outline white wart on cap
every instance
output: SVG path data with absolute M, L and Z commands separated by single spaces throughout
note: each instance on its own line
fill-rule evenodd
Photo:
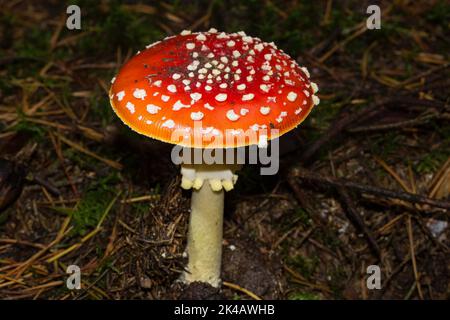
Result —
M 257 128 L 277 129 L 281 135 L 294 128 L 304 120 L 314 106 L 320 102 L 317 96 L 318 86 L 309 79 L 309 72 L 272 43 L 268 43 L 246 35 L 242 32 L 228 34 L 211 29 L 207 32 L 194 33 L 186 31 L 148 46 L 124 65 L 112 83 L 110 94 L 112 107 L 120 118 L 134 130 L 142 134 L 167 142 L 177 144 L 181 142 L 172 139 L 175 130 L 181 130 L 191 137 L 187 146 L 194 147 L 205 147 L 205 145 L 196 145 L 193 136 L 194 122 L 200 121 L 204 132 L 213 132 L 224 137 L 228 129 L 236 136 Z M 217 145 L 224 147 L 238 147 L 243 143 L 238 139 L 230 145 Z M 267 129 L 263 140 L 276 138 Z M 243 146 L 255 142 L 244 140 Z

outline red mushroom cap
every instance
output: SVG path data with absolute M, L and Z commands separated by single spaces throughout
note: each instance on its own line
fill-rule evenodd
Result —
M 258 140 L 264 138 L 268 140 L 275 138 L 291 130 L 304 120 L 314 105 L 318 104 L 317 85 L 309 81 L 309 74 L 306 68 L 300 66 L 286 54 L 274 45 L 246 35 L 242 32 L 227 34 L 212 29 L 208 32 L 194 33 L 185 30 L 179 35 L 170 37 L 148 46 L 125 64 L 113 80 L 110 92 L 110 99 L 113 109 L 123 122 L 139 133 L 162 141 L 189 147 L 205 148 L 210 146 L 211 139 L 194 139 L 194 135 L 200 133 L 213 139 L 217 136 L 214 147 L 237 147 L 258 143 L 244 134 L 249 130 L 259 134 Z M 229 133 L 237 139 L 224 139 Z

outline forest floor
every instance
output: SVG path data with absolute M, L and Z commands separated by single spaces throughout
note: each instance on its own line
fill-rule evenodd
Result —
M 66 29 L 66 6 L 60 1 L 14 1 L 1 1 L 0 26 L 0 299 L 169 299 L 173 298 L 280 299 L 448 299 L 450 290 L 449 220 L 450 204 L 450 37 L 450 4 L 446 1 L 381 1 L 381 30 L 368 30 L 366 7 L 374 1 L 255 1 L 169 1 L 145 5 L 132 1 L 77 1 L 82 13 L 82 30 Z M 130 132 L 111 111 L 108 98 L 110 80 L 127 59 L 148 44 L 185 29 L 207 30 L 211 27 L 230 32 L 244 30 L 248 34 L 276 44 L 310 70 L 311 77 L 319 86 L 321 103 L 301 126 L 281 138 L 280 172 L 274 176 L 260 176 L 258 166 L 244 166 L 234 191 L 227 193 L 224 233 L 223 286 L 219 293 L 197 285 L 184 290 L 176 281 L 183 269 L 190 196 L 179 187 L 179 170 L 170 160 L 171 146 Z M 68 265 L 79 265 L 82 272 L 82 290 L 68 290 L 66 284 Z M 382 290 L 369 290 L 365 284 L 369 265 L 380 265 Z

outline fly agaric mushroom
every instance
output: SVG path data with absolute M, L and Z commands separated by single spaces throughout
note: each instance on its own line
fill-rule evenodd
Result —
M 148 46 L 124 65 L 112 82 L 110 100 L 112 107 L 121 120 L 136 132 L 162 141 L 191 148 L 211 148 L 207 139 L 196 139 L 197 134 L 222 138 L 230 132 L 236 139 L 215 139 L 214 148 L 234 148 L 255 144 L 265 148 L 267 141 L 286 133 L 300 124 L 319 101 L 315 94 L 318 90 L 317 85 L 309 80 L 309 73 L 275 45 L 247 35 L 243 32 L 229 34 L 212 29 L 207 32 L 192 33 L 184 30 L 180 35 L 169 37 Z M 181 166 L 182 184 L 183 189 L 193 189 L 192 194 L 187 251 L 189 259 L 187 270 L 183 276 L 185 282 L 202 281 L 218 288 L 220 281 L 224 201 L 224 191 L 231 190 L 236 182 L 236 164 L 213 165 L 202 163 Z M 249 130 L 257 135 L 256 140 L 243 135 Z M 196 130 L 195 125 L 200 122 L 200 129 Z

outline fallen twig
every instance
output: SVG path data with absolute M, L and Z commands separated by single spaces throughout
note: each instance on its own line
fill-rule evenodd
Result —
M 347 216 L 350 221 L 359 231 L 363 233 L 367 241 L 370 248 L 377 258 L 381 261 L 381 252 L 379 247 L 375 239 L 372 234 L 372 232 L 366 225 L 360 215 L 357 211 L 354 205 L 353 201 L 348 193 L 346 188 L 336 188 L 337 191 L 345 207 L 345 211 Z
M 425 196 L 414 194 L 407 192 L 396 191 L 383 188 L 360 184 L 347 180 L 321 176 L 303 168 L 295 167 L 290 172 L 292 177 L 296 177 L 304 180 L 315 181 L 334 187 L 342 187 L 351 189 L 370 194 L 403 200 L 408 202 L 422 204 L 426 204 L 435 207 L 450 210 L 450 201 L 445 201 L 432 199 Z
M 262 300 L 262 298 L 261 298 L 254 293 L 250 291 L 235 284 L 224 281 L 221 283 L 225 286 L 230 288 L 241 292 L 244 293 L 255 300 Z
M 348 129 L 348 131 L 353 133 L 362 132 L 376 131 L 389 130 L 393 129 L 409 127 L 429 122 L 431 119 L 439 117 L 437 113 L 427 114 L 428 115 L 419 116 L 418 118 L 392 123 L 363 126 Z

